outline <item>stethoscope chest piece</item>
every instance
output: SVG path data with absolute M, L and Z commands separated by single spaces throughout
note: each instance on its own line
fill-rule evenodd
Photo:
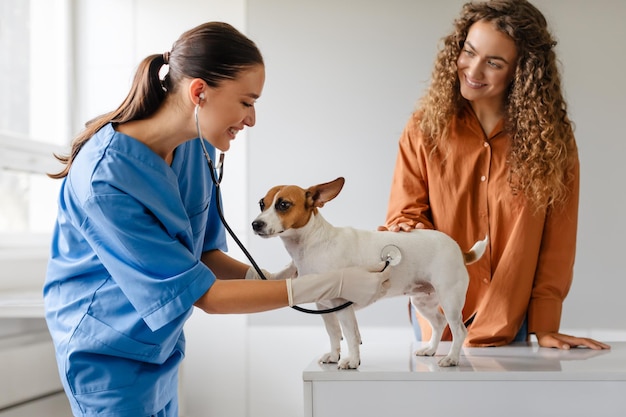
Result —
M 389 263 L 389 265 L 394 266 L 398 265 L 400 263 L 402 256 L 400 249 L 396 245 L 391 244 L 384 247 L 381 251 L 381 260 Z

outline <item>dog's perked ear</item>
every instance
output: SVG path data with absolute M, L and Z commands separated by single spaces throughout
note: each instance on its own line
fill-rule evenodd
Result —
M 345 182 L 344 177 L 339 177 L 333 181 L 309 187 L 306 191 L 307 203 L 308 206 L 312 206 L 320 208 L 323 207 L 325 203 L 335 198 L 340 192 Z

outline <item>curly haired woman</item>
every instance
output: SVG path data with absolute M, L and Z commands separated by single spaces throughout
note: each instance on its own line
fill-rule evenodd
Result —
M 430 87 L 406 126 L 399 142 L 399 151 L 392 183 L 386 223 L 378 229 L 403 232 L 424 228 L 433 228 L 449 234 L 466 250 L 488 233 L 491 245 L 479 261 L 469 266 L 470 280 L 463 317 L 468 329 L 467 346 L 498 346 L 528 339 L 534 333 L 540 346 L 564 349 L 580 346 L 596 349 L 609 349 L 608 345 L 594 340 L 559 333 L 562 305 L 572 282 L 576 243 L 579 191 L 579 162 L 572 124 L 567 115 L 554 48 L 556 43 L 548 30 L 546 20 L 539 10 L 525 0 L 493 0 L 485 2 L 465 4 L 451 34 L 445 37 L 434 67 Z M 428 322 L 411 307 L 416 338 L 429 340 L 431 332 Z M 443 340 L 450 340 L 450 331 L 446 329 Z

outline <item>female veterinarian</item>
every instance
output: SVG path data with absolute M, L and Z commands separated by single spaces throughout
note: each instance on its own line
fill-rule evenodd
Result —
M 572 281 L 576 242 L 579 191 L 579 163 L 576 144 L 562 92 L 554 49 L 555 43 L 542 13 L 526 0 L 494 0 L 486 2 L 465 4 L 451 34 L 444 38 L 432 75 L 431 84 L 419 107 L 409 120 L 399 141 L 399 151 L 392 183 L 385 228 L 394 232 L 431 227 L 449 234 L 465 249 L 488 233 L 491 244 L 481 261 L 469 266 L 470 282 L 463 317 L 468 329 L 467 346 L 498 346 L 526 339 L 534 333 L 540 346 L 567 349 L 578 346 L 600 349 L 610 348 L 604 343 L 559 333 L 562 305 Z M 429 324 L 418 314 L 412 317 L 417 337 L 429 340 Z M 448 328 L 444 337 L 451 338 Z
M 44 291 L 47 323 L 55 344 L 59 371 L 75 416 L 177 416 L 177 372 L 186 347 L 182 327 L 196 306 L 209 313 L 252 313 L 339 296 L 357 303 L 368 303 L 384 294 L 388 273 L 370 272 L 382 269 L 383 264 L 367 268 L 352 268 L 321 275 L 302 276 L 292 280 L 289 268 L 267 281 L 248 279 L 257 277 L 253 269 L 227 256 L 224 230 L 219 218 L 215 200 L 217 191 L 204 152 L 226 151 L 239 131 L 255 124 L 255 100 L 260 96 L 264 82 L 264 62 L 255 44 L 229 25 L 215 22 L 199 26 L 183 34 L 168 53 L 146 57 L 138 68 L 130 93 L 120 107 L 87 123 L 86 129 L 73 140 L 70 156 L 60 158 L 66 165 L 63 171 L 52 177 L 63 178 L 58 215 Z M 168 65 L 167 75 L 161 80 L 158 71 Z

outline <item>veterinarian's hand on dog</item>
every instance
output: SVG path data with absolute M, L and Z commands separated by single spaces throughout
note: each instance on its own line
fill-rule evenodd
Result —
M 588 338 L 583 338 L 557 333 L 546 332 L 544 333 L 536 333 L 536 335 L 538 342 L 541 347 L 547 347 L 568 350 L 574 347 L 585 347 L 596 350 L 606 349 L 610 349 L 610 346 L 601 342 Z
M 272 278 L 271 279 L 279 280 L 291 278 L 297 278 L 298 274 L 298 271 L 296 267 L 292 261 L 289 265 L 288 265 L 282 270 L 276 273 L 272 274 Z
M 297 273 L 297 269 L 292 261 L 289 265 L 282 270 L 278 272 L 273 274 L 262 268 L 261 270 L 266 280 L 282 280 L 290 278 L 296 278 L 298 274 Z M 258 273 L 254 267 L 250 267 L 247 271 L 245 277 L 246 280 L 259 280 L 263 279 Z
M 343 298 L 359 306 L 365 306 L 372 303 L 385 295 L 389 286 L 390 269 L 385 267 L 385 263 L 381 262 L 370 267 L 358 266 L 335 270 L 320 274 L 313 274 L 301 276 L 296 280 L 286 279 L 290 306 L 338 298 Z

